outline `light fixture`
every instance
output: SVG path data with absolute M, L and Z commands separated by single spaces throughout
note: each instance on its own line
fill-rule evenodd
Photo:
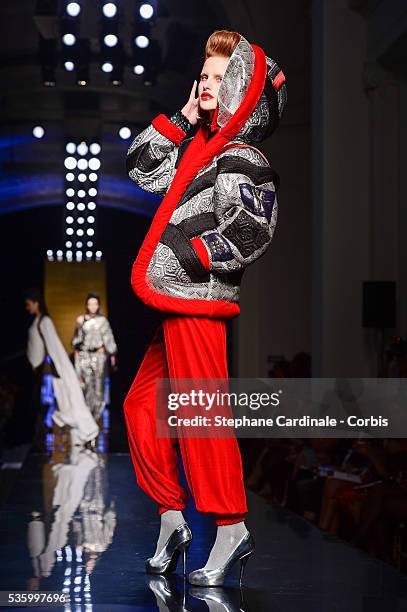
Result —
M 140 75 L 144 73 L 144 66 L 140 64 L 138 64 L 134 66 L 133 70 L 136 75 Z
M 48 257 L 52 257 L 53 255 L 53 251 L 51 250 L 47 250 L 47 255 Z
M 66 205 L 67 210 L 74 210 L 75 206 L 73 202 L 68 202 Z
M 124 140 L 126 140 L 130 138 L 131 136 L 131 130 L 127 127 L 123 126 L 125 127 L 120 128 L 119 133 L 120 138 Z
M 78 192 L 78 196 L 79 198 L 83 198 L 87 195 L 86 194 L 85 190 L 81 189 Z
M 103 5 L 102 9 L 104 16 L 108 18 L 112 18 L 116 15 L 117 11 L 117 6 L 113 3 L 112 2 L 108 2 Z
M 77 236 L 83 236 L 84 234 L 84 230 L 80 228 L 80 230 L 79 228 L 76 232 Z
M 152 18 L 152 17 L 154 13 L 154 9 L 152 5 L 147 3 L 143 3 L 140 7 L 139 9 L 139 13 L 142 18 L 147 20 Z
M 65 61 L 64 66 L 66 70 L 70 72 L 74 70 L 75 66 L 73 62 L 69 60 L 67 61 Z
M 84 211 L 85 209 L 85 204 L 82 202 L 80 202 L 77 207 L 78 211 Z
M 89 210 L 94 210 L 96 209 L 96 205 L 95 202 L 89 202 L 88 205 L 87 204 Z
M 98 250 L 95 254 L 97 258 L 101 258 L 102 256 L 102 251 Z
M 90 146 L 90 151 L 92 155 L 97 155 L 99 154 L 101 150 L 101 146 L 97 143 L 92 143 Z
M 69 2 L 66 8 L 66 11 L 68 15 L 72 17 L 76 17 L 80 14 L 81 8 L 78 2 Z
M 72 242 L 70 241 L 66 241 L 65 245 L 67 249 L 68 248 L 71 248 L 72 246 Z
M 97 189 L 96 189 L 92 187 L 92 188 L 89 189 L 88 193 L 90 197 L 95 197 L 97 194 Z
M 106 73 L 109 73 L 113 71 L 113 65 L 109 62 L 104 62 L 102 66 L 102 71 Z
M 77 147 L 77 153 L 81 156 L 85 156 L 88 152 L 88 148 L 85 142 L 81 142 Z
M 66 174 L 66 181 L 70 182 L 74 181 L 75 176 L 74 175 L 72 172 L 70 172 Z
M 76 38 L 74 34 L 70 33 L 65 33 L 62 38 L 63 42 L 66 46 L 72 46 L 75 44 L 76 40 Z
M 95 220 L 94 216 L 90 215 L 91 216 L 88 216 L 87 221 L 89 224 L 90 222 L 90 224 L 95 222 Z
M 92 182 L 96 182 L 98 179 L 98 175 L 96 173 L 92 172 L 89 176 L 89 180 Z
M 86 174 L 82 173 L 81 172 L 78 176 L 79 183 L 80 182 L 84 182 L 88 179 L 87 178 Z
M 106 46 L 111 48 L 112 47 L 116 46 L 116 45 L 118 41 L 118 37 L 114 34 L 108 34 L 104 36 L 104 42 Z
M 68 235 L 72 235 L 74 232 L 73 228 L 72 227 L 68 227 L 66 230 L 66 234 Z
M 93 236 L 94 234 L 95 233 L 93 228 L 88 228 L 86 231 L 87 235 L 89 236 Z
M 68 197 L 74 197 L 75 193 L 75 190 L 71 188 L 68 188 L 66 191 L 67 198 Z
M 89 247 L 93 247 L 93 241 L 87 241 L 87 246 Z
M 135 37 L 135 44 L 140 48 L 147 48 L 149 44 L 149 40 L 147 36 L 143 35 L 139 35 Z
M 92 251 L 86 251 L 86 256 L 87 258 L 91 258 L 93 254 Z
M 71 155 L 75 153 L 76 148 L 74 143 L 72 142 L 70 142 L 66 144 L 66 152 L 70 154 Z
M 88 162 L 86 159 L 82 158 L 77 162 L 78 169 L 81 170 L 86 170 L 88 167 Z
M 68 216 L 67 218 L 66 216 L 66 223 L 68 224 L 72 224 L 74 222 L 74 218 L 72 216 Z
M 94 171 L 98 170 L 100 168 L 101 164 L 100 160 L 98 158 L 94 157 L 89 160 L 89 168 Z
M 69 170 L 72 170 L 76 168 L 77 164 L 77 162 L 75 158 L 70 156 L 71 157 L 67 157 L 64 162 L 65 167 Z
M 32 131 L 34 137 L 38 139 L 40 139 L 44 137 L 45 131 L 43 127 L 41 126 L 35 126 Z
M 76 242 L 76 247 L 77 249 L 81 249 L 83 247 L 83 243 L 81 241 L 77 241 L 79 242 Z

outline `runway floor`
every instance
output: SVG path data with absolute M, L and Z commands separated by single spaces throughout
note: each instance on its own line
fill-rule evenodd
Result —
M 329 537 L 292 513 L 269 505 L 256 495 L 248 491 L 249 514 L 247 524 L 254 536 L 257 551 L 247 564 L 243 590 L 238 589 L 237 572 L 230 576 L 224 588 L 201 589 L 184 583 L 179 573 L 171 578 L 147 576 L 144 570 L 144 560 L 154 552 L 159 526 L 159 519 L 155 506 L 137 486 L 130 457 L 127 453 L 107 453 L 107 439 L 100 438 L 98 450 L 71 450 L 63 435 L 54 438 L 49 434 L 44 452 L 31 452 L 19 472 L 10 495 L 0 514 L 1 591 L 63 591 L 70 594 L 71 603 L 40 609 L 73 611 L 159 611 L 206 610 L 213 612 L 399 612 L 407 610 L 407 579 L 391 567 L 334 538 Z M 188 557 L 188 572 L 204 565 L 215 535 L 215 528 L 210 518 L 198 513 L 190 501 L 185 514 L 194 536 Z

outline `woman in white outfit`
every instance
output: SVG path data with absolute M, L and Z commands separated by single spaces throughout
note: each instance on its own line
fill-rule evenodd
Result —
M 32 324 L 29 329 L 28 338 L 27 357 L 34 369 L 45 367 L 52 376 L 52 382 L 58 408 L 52 415 L 54 422 L 61 427 L 67 424 L 71 429 L 72 444 L 83 444 L 95 439 L 99 432 L 98 426 L 86 404 L 74 367 L 69 358 L 58 335 L 53 322 L 49 315 L 43 298 L 40 293 L 35 290 L 26 295 L 25 303 L 26 309 L 30 314 L 35 316 Z M 51 363 L 46 362 L 47 355 Z

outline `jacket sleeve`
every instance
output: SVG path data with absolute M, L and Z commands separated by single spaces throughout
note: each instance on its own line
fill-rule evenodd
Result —
M 217 173 L 212 196 L 216 227 L 204 232 L 198 237 L 192 238 L 191 243 L 206 270 L 221 273 L 227 273 L 241 270 L 264 254 L 271 242 L 276 226 L 278 208 L 276 194 L 279 178 L 257 151 L 250 149 L 250 155 L 241 156 L 241 154 L 225 154 L 218 159 Z
M 108 319 L 105 319 L 103 323 L 102 330 L 102 336 L 104 345 L 106 352 L 110 355 L 115 355 L 117 352 L 117 347 L 115 339 Z
M 193 127 L 184 115 L 179 111 L 169 119 L 163 114 L 157 116 L 148 127 L 144 130 L 134 139 L 127 153 L 126 164 L 128 176 L 144 190 L 161 195 L 165 195 L 171 183 L 176 170 L 176 166 L 179 150 L 179 146 L 187 134 L 191 131 Z

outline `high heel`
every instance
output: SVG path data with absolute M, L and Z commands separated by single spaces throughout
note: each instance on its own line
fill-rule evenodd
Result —
M 171 572 L 176 569 L 179 556 L 182 554 L 183 576 L 186 572 L 186 558 L 189 547 L 192 540 L 192 534 L 186 522 L 176 528 L 172 533 L 161 551 L 156 555 L 146 560 L 146 571 L 151 574 L 163 574 Z
M 203 586 L 221 586 L 226 578 L 227 574 L 234 564 L 240 561 L 239 585 L 241 586 L 242 584 L 243 573 L 248 559 L 251 554 L 253 554 L 255 547 L 254 540 L 250 532 L 247 532 L 238 545 L 230 555 L 223 565 L 215 569 L 201 569 L 195 570 L 189 574 L 188 579 L 192 585 Z

